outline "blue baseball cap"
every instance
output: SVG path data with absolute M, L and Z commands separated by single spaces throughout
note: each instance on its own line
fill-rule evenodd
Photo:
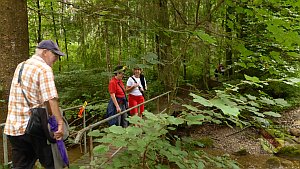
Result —
M 51 40 L 44 40 L 42 41 L 38 44 L 37 48 L 42 49 L 47 49 L 60 56 L 64 56 L 66 55 L 62 52 L 60 50 L 57 44 Z

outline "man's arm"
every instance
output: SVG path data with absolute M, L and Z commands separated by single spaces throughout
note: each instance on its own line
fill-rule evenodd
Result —
M 48 111 L 51 111 L 48 113 L 50 113 L 55 116 L 58 126 L 58 131 L 54 133 L 54 138 L 58 140 L 62 139 L 64 133 L 63 132 L 63 120 L 62 115 L 60 111 L 58 102 L 57 98 L 54 98 L 48 101 L 49 106 L 48 104 Z

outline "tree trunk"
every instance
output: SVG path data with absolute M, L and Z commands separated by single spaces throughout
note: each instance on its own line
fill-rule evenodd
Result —
M 5 100 L 5 103 L 0 102 L 0 122 L 4 123 L 7 115 L 7 105 L 10 86 L 13 75 L 17 64 L 27 59 L 29 55 L 29 38 L 28 29 L 27 6 L 27 0 L 2 0 L 0 10 L 0 47 L 0 60 L 1 58 L 0 67 L 0 90 L 1 96 L 0 100 Z M 0 146 L 0 154 L 3 154 L 3 146 Z M 0 158 L 0 163 L 3 163 L 3 158 Z M 2 143 L 2 135 L 0 138 L 0 143 Z M 4 131 L 0 128 L 1 133 Z
M 110 71 L 108 72 L 112 71 L 113 67 L 112 69 L 111 61 L 109 41 L 108 32 L 108 23 L 106 20 L 104 23 L 104 32 L 103 34 L 105 43 L 106 59 L 107 67 L 107 71 Z M 109 79 L 110 81 L 110 78 Z
M 42 41 L 41 32 L 41 26 L 42 22 L 41 24 L 42 20 L 41 14 L 40 3 L 40 2 L 41 1 L 37 0 L 37 4 L 38 16 L 38 28 L 37 33 L 38 31 L 37 39 L 37 43 L 38 43 Z
M 67 36 L 67 32 L 65 28 L 65 20 L 64 15 L 61 15 L 61 24 L 63 32 L 64 38 L 65 49 L 66 57 L 67 62 L 69 60 L 68 56 L 69 57 L 68 53 L 68 49 Z M 61 2 L 62 14 L 64 14 L 65 5 L 66 4 L 62 3 Z M 68 66 L 69 68 L 69 65 Z
M 227 6 L 229 7 L 227 7 L 226 16 L 226 20 L 225 25 L 226 33 L 228 37 L 228 40 L 226 41 L 227 45 L 226 50 L 226 67 L 229 68 L 227 72 L 228 72 L 229 76 L 232 75 L 233 75 L 233 71 L 232 64 L 233 63 L 232 58 L 233 60 L 232 55 L 233 55 L 232 53 L 231 44 L 228 44 L 231 42 L 232 38 L 231 39 L 232 33 L 232 31 L 227 24 L 228 23 L 226 22 L 230 20 L 229 16 L 232 12 L 232 7 Z
M 171 45 L 171 38 L 163 31 L 169 29 L 169 19 L 167 1 L 163 0 L 157 0 L 157 8 L 158 14 L 157 19 L 158 23 L 161 28 L 158 32 L 156 36 L 156 50 L 159 57 L 159 60 L 164 63 L 164 65 L 160 65 L 158 66 L 159 78 L 163 81 L 165 86 L 167 90 L 173 90 L 176 85 L 176 81 L 175 77 L 177 77 L 177 74 L 173 65 L 177 65 L 175 64 L 172 56 Z
M 55 40 L 58 46 L 59 46 L 58 37 L 57 33 L 57 29 L 55 20 L 55 16 L 54 11 L 53 4 L 51 1 L 51 11 L 53 26 L 53 30 L 55 38 Z M 59 57 L 59 72 L 61 72 L 61 57 Z
M 206 51 L 204 55 L 204 59 L 203 76 L 203 82 L 206 89 L 209 89 L 209 85 L 210 73 L 211 57 L 212 53 L 211 50 L 211 46 L 209 45 L 205 45 L 205 49 Z M 205 27 L 206 25 L 206 33 L 209 34 L 209 30 L 211 29 L 211 8 L 212 6 L 210 0 L 206 0 L 205 3 L 205 13 L 207 13 L 207 21 Z

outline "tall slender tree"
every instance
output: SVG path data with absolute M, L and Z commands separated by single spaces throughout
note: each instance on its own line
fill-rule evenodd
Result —
M 159 65 L 159 73 L 160 71 L 159 77 L 164 83 L 167 89 L 173 89 L 174 85 L 176 85 L 175 80 L 175 76 L 173 65 L 174 65 L 172 55 L 171 41 L 171 37 L 167 35 L 165 31 L 169 29 L 169 22 L 170 24 L 168 10 L 167 1 L 163 0 L 156 0 L 156 9 L 158 9 L 157 22 L 159 26 L 158 31 L 156 35 L 156 50 L 160 60 L 165 63 L 163 64 L 165 65 Z

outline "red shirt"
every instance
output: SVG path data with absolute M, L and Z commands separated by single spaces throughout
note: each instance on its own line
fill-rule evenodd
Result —
M 125 90 L 124 85 L 122 81 L 123 80 L 118 80 L 118 79 L 114 77 L 110 80 L 109 84 L 108 89 L 109 87 L 109 92 L 110 94 L 115 93 L 115 96 L 121 98 L 125 97 L 125 93 L 124 92 Z M 121 85 L 122 87 L 122 88 L 120 87 Z M 122 89 L 123 87 L 124 91 Z M 117 84 L 119 83 L 120 85 Z

